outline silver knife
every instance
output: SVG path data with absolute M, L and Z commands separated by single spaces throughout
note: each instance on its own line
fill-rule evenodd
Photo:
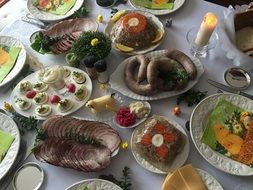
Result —
M 207 79 L 207 82 L 212 85 L 227 92 L 238 94 L 246 97 L 253 100 L 253 95 L 248 94 L 241 91 L 237 90 L 225 85 L 209 79 Z

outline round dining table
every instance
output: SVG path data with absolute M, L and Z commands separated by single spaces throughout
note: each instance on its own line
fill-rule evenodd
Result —
M 95 178 L 102 174 L 112 174 L 117 178 L 122 177 L 122 171 L 125 166 L 129 167 L 131 172 L 131 181 L 133 190 L 160 190 L 166 175 L 156 174 L 145 169 L 136 162 L 131 150 L 130 142 L 133 129 L 121 129 L 112 124 L 112 127 L 118 131 L 123 141 L 127 141 L 129 145 L 127 149 L 120 149 L 117 155 L 113 157 L 111 163 L 108 168 L 100 172 L 87 173 L 55 166 L 45 163 L 40 162 L 35 158 L 33 154 L 29 154 L 30 148 L 34 140 L 35 132 L 28 132 L 21 138 L 26 142 L 27 148 L 28 156 L 23 163 L 30 162 L 36 162 L 43 168 L 45 175 L 41 190 L 62 190 L 81 180 Z M 253 176 L 237 176 L 226 173 L 209 164 L 200 154 L 194 145 L 190 133 L 185 126 L 186 122 L 190 120 L 191 114 L 195 106 L 188 107 L 186 103 L 181 103 L 180 106 L 182 112 L 180 116 L 174 116 L 171 112 L 177 101 L 177 97 L 172 97 L 159 100 L 149 101 L 152 108 L 151 114 L 161 115 L 173 119 L 183 127 L 187 134 L 190 144 L 190 153 L 185 163 L 190 163 L 195 167 L 204 170 L 213 176 L 220 183 L 224 190 L 253 190 Z M 169 48 L 175 48 L 190 55 L 190 47 L 186 39 L 187 32 L 193 27 L 199 27 L 204 16 L 208 12 L 214 12 L 220 21 L 223 17 L 223 13 L 227 8 L 212 3 L 201 0 L 186 0 L 181 8 L 174 12 L 166 15 L 159 16 L 159 18 L 164 25 L 168 19 L 172 19 L 172 25 L 169 27 L 165 27 L 165 36 L 157 50 Z M 6 24 L 0 32 L 0 36 L 11 36 L 20 40 L 24 45 L 28 54 L 35 58 L 45 66 L 55 65 L 59 64 L 63 65 L 67 65 L 64 56 L 60 55 L 42 55 L 31 49 L 29 40 L 32 33 L 41 29 L 36 25 L 22 21 L 22 17 L 28 13 L 27 9 L 23 8 L 16 17 Z M 227 58 L 225 52 L 221 47 L 219 40 L 216 46 L 210 50 L 205 58 L 199 58 L 204 68 L 204 73 L 193 88 L 200 91 L 207 91 L 207 96 L 217 93 L 217 89 L 209 84 L 206 79 L 211 79 L 224 84 L 224 73 L 229 68 L 234 67 L 233 62 Z M 111 17 L 111 9 L 106 9 L 98 6 L 95 0 L 85 0 L 84 4 L 89 11 L 88 17 L 96 20 L 98 15 L 103 15 L 103 22 L 99 24 L 99 31 L 104 31 L 106 24 Z M 4 102 L 11 102 L 10 97 L 13 88 L 28 72 L 23 70 L 18 77 L 8 84 L 0 88 L 0 107 L 3 108 Z M 125 59 L 130 57 L 113 50 L 106 59 L 109 73 L 113 73 L 119 64 Z M 70 115 L 78 117 L 87 118 L 92 117 L 91 112 L 84 107 Z M 91 99 L 97 97 L 101 90 L 96 79 L 93 82 L 93 89 Z M 114 8 L 119 10 L 124 9 L 134 9 L 129 2 L 122 4 L 116 4 Z M 253 95 L 252 83 L 245 92 Z M 25 8 L 27 1 L 18 1 Z M 119 93 L 123 99 L 130 100 L 129 98 L 123 96 Z M 11 182 L 7 189 L 12 189 Z M 248 70 L 249 74 L 252 75 L 252 70 Z

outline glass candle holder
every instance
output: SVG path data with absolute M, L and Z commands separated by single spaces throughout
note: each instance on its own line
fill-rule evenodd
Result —
M 194 57 L 205 58 L 207 55 L 209 50 L 214 49 L 216 45 L 218 40 L 218 35 L 215 31 L 213 32 L 211 37 L 210 37 L 209 41 L 206 45 L 202 46 L 197 45 L 195 42 L 196 37 L 198 32 L 198 28 L 197 27 L 193 27 L 187 32 L 186 37 L 187 41 L 190 46 L 190 52 Z

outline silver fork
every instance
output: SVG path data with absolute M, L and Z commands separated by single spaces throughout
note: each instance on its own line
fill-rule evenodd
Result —
M 28 13 L 23 16 L 21 18 L 22 21 L 35 25 L 42 29 L 45 29 L 49 26 L 48 25 L 39 20 L 35 18 L 29 13 Z

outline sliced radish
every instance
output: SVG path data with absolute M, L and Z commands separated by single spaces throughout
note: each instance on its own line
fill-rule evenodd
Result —
M 51 97 L 50 95 L 50 101 L 52 104 L 56 104 L 62 99 L 60 97 L 56 95 L 52 95 Z
M 66 88 L 67 86 L 67 91 L 71 93 L 74 93 L 76 89 L 76 86 L 72 83 L 71 83 L 67 84 Z
M 35 96 L 36 95 L 36 91 L 32 90 L 31 90 L 27 92 L 26 93 L 26 97 L 30 99 L 33 99 Z

